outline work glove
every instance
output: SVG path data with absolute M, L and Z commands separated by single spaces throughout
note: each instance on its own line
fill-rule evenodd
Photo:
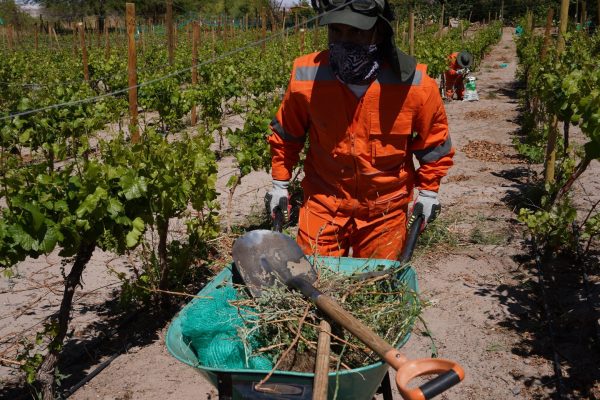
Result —
M 283 223 L 288 221 L 289 210 L 290 206 L 289 201 L 289 193 L 288 191 L 289 181 L 272 180 L 273 185 L 272 190 L 265 195 L 265 205 L 268 213 L 275 223 Z M 278 214 L 283 217 L 283 221 L 278 221 Z M 276 228 L 280 228 L 278 225 Z
M 424 229 L 426 225 L 436 219 L 441 210 L 441 206 L 439 201 L 437 198 L 437 193 L 432 191 L 426 190 L 419 190 L 418 195 L 414 203 L 415 205 L 419 203 L 423 205 L 423 211 L 424 221 L 421 229 Z

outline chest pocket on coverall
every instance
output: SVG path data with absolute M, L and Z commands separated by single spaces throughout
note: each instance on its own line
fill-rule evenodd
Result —
M 411 135 L 412 123 L 410 115 L 403 113 L 399 116 L 391 123 L 386 123 L 386 121 L 382 121 L 375 115 L 371 115 L 371 126 L 369 138 L 372 165 L 377 169 L 383 172 L 396 172 L 399 174 L 405 162 L 409 139 Z

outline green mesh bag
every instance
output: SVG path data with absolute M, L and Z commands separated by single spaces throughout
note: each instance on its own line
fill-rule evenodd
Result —
M 181 320 L 181 329 L 184 340 L 190 344 L 198 359 L 199 364 L 205 367 L 223 369 L 239 369 L 270 370 L 273 365 L 268 358 L 257 356 L 246 357 L 246 350 L 238 334 L 238 329 L 243 326 L 244 322 L 236 307 L 230 305 L 228 301 L 237 299 L 237 292 L 233 287 L 223 286 L 214 290 L 211 294 L 211 298 L 197 298 L 185 310 Z M 251 346 L 254 341 L 253 338 L 248 338 L 248 345 Z M 251 354 L 251 348 L 247 351 Z

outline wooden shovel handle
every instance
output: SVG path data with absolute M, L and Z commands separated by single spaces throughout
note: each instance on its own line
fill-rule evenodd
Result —
M 335 321 L 355 336 L 382 358 L 390 351 L 396 350 L 392 346 L 380 337 L 371 329 L 340 306 L 335 300 L 319 291 L 303 279 L 294 279 L 293 286 L 297 288 L 319 308 Z

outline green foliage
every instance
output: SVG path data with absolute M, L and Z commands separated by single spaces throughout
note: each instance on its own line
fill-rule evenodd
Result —
M 532 163 L 543 163 L 545 158 L 546 152 L 548 134 L 550 127 L 548 124 L 540 128 L 535 127 L 530 131 L 526 133 L 523 137 L 517 137 L 513 138 L 513 143 L 518 153 L 526 157 L 527 160 Z M 562 154 L 564 146 L 562 136 L 557 139 L 557 151 Z
M 38 369 L 43 361 L 43 353 L 41 350 L 42 346 L 45 342 L 50 341 L 57 335 L 58 327 L 56 322 L 47 322 L 43 324 L 43 329 L 35 334 L 35 339 L 32 341 L 26 338 L 22 338 L 20 342 L 21 347 L 16 359 L 22 363 L 20 368 L 25 374 L 26 383 L 31 386 L 35 381 L 36 373 Z
M 548 211 L 542 209 L 535 211 L 528 209 L 521 209 L 519 212 L 519 220 L 527 225 L 534 237 L 541 243 L 548 246 L 552 249 L 567 248 L 572 248 L 574 241 L 571 225 L 575 220 L 577 215 L 576 210 L 567 197 L 565 200 L 555 205 Z
M 13 0 L 0 0 L 0 20 L 4 22 L 4 25 L 12 25 L 18 28 L 22 28 L 33 25 L 34 19 L 20 9 L 19 5 Z
M 554 116 L 566 126 L 571 124 L 578 125 L 585 136 L 587 141 L 580 151 L 561 151 L 561 141 L 559 137 L 558 154 L 564 154 L 564 158 L 557 160 L 558 169 L 557 182 L 551 185 L 546 185 L 546 193 L 538 210 L 521 209 L 519 215 L 520 220 L 526 223 L 535 238 L 553 250 L 567 249 L 574 250 L 577 243 L 572 231 L 572 224 L 579 224 L 582 228 L 584 240 L 596 237 L 594 209 L 590 210 L 586 219 L 582 222 L 577 221 L 577 210 L 570 200 L 571 194 L 567 192 L 574 180 L 583 173 L 591 160 L 600 158 L 600 60 L 600 33 L 590 37 L 585 33 L 568 33 L 565 38 L 567 44 L 563 53 L 558 54 L 555 46 L 551 44 L 545 59 L 540 59 L 542 40 L 527 33 L 517 40 L 517 47 L 520 60 L 520 78 L 528 85 L 523 93 L 525 104 L 532 113 L 529 118 L 535 122 L 533 128 L 528 131 L 524 140 L 517 144 L 517 149 L 535 161 L 542 161 L 545 155 L 546 139 L 550 124 Z
M 473 65 L 473 69 L 477 67 L 490 47 L 494 44 L 498 42 L 501 36 L 501 22 L 494 22 L 479 31 L 468 40 L 462 40 L 460 29 L 452 29 L 447 34 L 440 38 L 436 36 L 437 29 L 416 36 L 415 41 L 415 55 L 418 61 L 428 65 L 428 74 L 434 77 L 438 76 L 448 69 L 448 56 L 455 51 L 467 50 L 474 56 Z
M 237 160 L 240 178 L 255 170 L 269 170 L 271 163 L 271 157 L 266 138 L 270 133 L 269 125 L 277 110 L 279 98 L 271 94 L 265 94 L 253 99 L 248 100 L 248 111 L 243 129 L 227 130 L 227 137 Z

